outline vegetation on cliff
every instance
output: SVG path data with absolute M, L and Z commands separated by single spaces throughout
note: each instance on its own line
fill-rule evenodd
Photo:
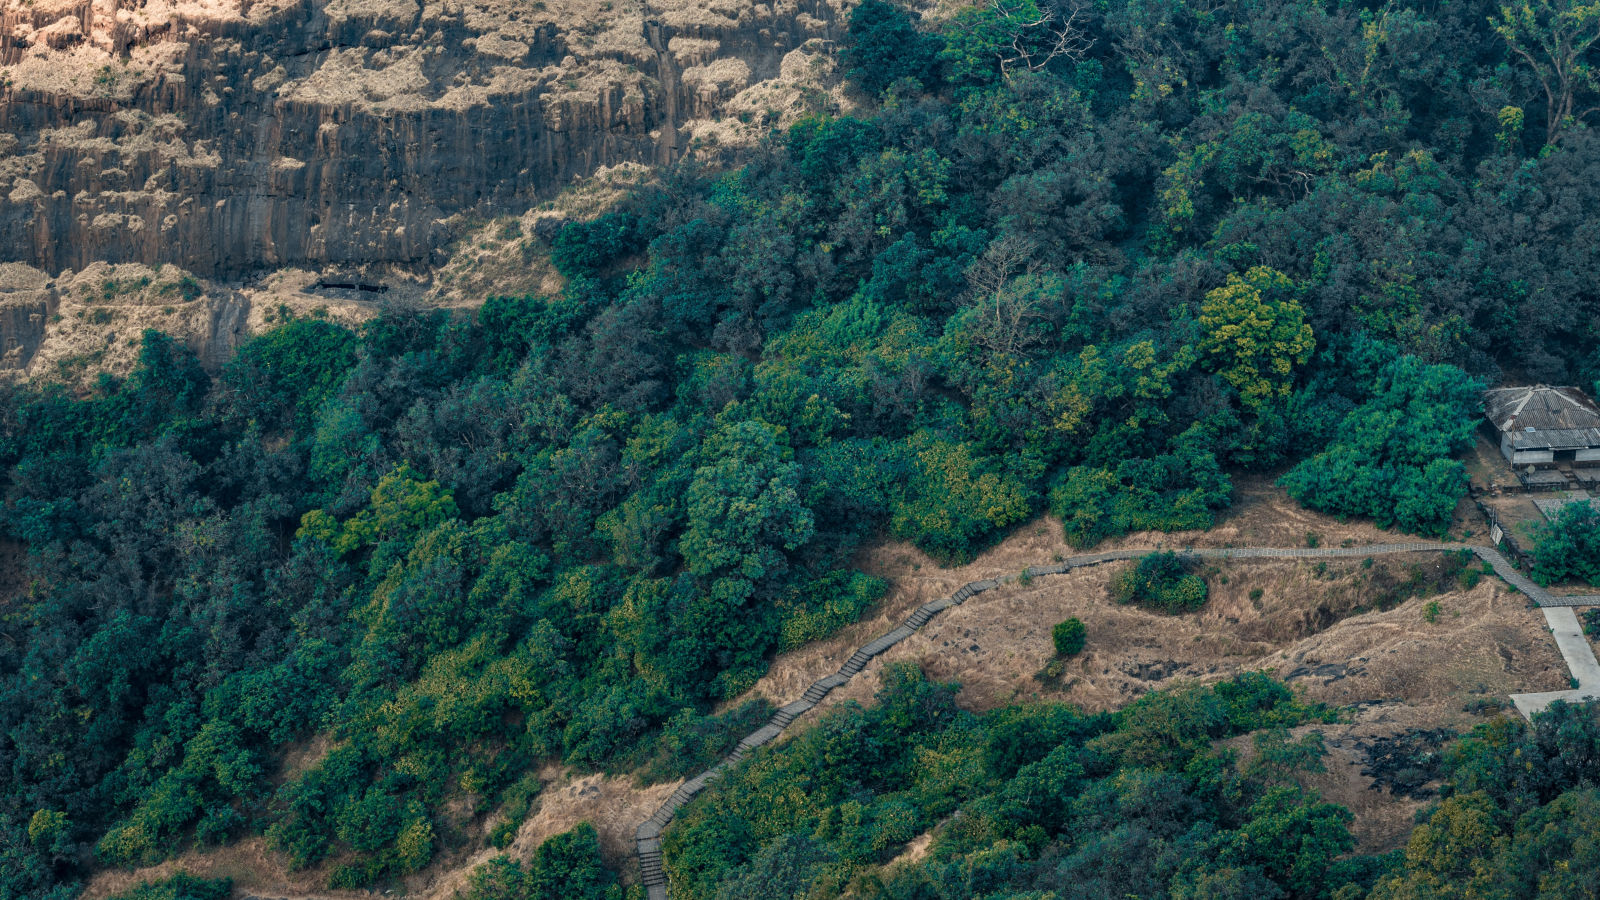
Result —
M 1464 486 L 1450 454 L 1469 425 L 1471 380 L 1506 368 L 1547 381 L 1593 380 L 1598 372 L 1590 210 L 1600 207 L 1600 143 L 1575 115 L 1527 129 L 1545 110 L 1540 33 L 1573 23 L 1471 3 L 1187 5 L 1176 0 L 1042 9 L 1030 0 L 965 10 L 936 33 L 883 2 L 863 7 L 847 64 L 875 102 L 871 116 L 813 118 L 777 135 L 734 171 L 680 165 L 597 221 L 569 226 L 550 248 L 568 283 L 560 297 L 493 297 L 473 316 L 392 308 L 357 331 L 302 318 L 251 342 L 213 378 L 174 342 L 146 334 L 138 371 L 81 397 L 42 387 L 8 388 L 0 419 L 5 536 L 28 547 L 28 589 L 0 617 L 0 893 L 63 899 L 93 865 L 150 863 L 185 847 L 260 833 L 297 866 L 328 864 L 333 885 L 354 887 L 419 869 L 485 818 L 503 839 L 528 812 L 541 760 L 668 780 L 715 756 L 758 710 L 713 711 L 754 684 L 771 656 L 854 621 L 885 588 L 848 564 L 862 542 L 898 536 L 945 560 L 964 560 L 1047 505 L 1079 545 L 1140 528 L 1204 528 L 1229 500 L 1228 472 L 1295 466 L 1284 483 L 1308 504 L 1426 531 L 1441 529 Z M 1318 845 L 1304 860 L 1241 855 L 1237 873 L 1184 896 L 1248 896 L 1266 880 L 1291 893 L 1341 844 L 1339 813 L 1293 793 L 1242 787 L 1231 808 L 1185 807 L 1180 857 L 1314 819 Z M 822 864 L 886 852 L 1000 771 L 971 768 L 971 786 L 884 810 L 885 831 L 791 841 L 785 853 Z M 1176 757 L 1213 759 L 1188 743 L 1092 770 L 1135 805 L 1150 791 L 1232 790 L 1231 775 L 1199 770 L 1164 780 Z M 1057 816 L 998 851 L 1030 871 L 1074 813 L 1047 810 L 1060 796 L 1017 799 L 1020 818 Z M 1063 740 L 1116 744 L 1114 725 L 1061 712 Z M 1484 808 L 1483 860 L 1515 845 L 1512 820 Z M 319 732 L 328 750 L 292 772 L 280 769 L 284 748 Z M 1207 738 L 1251 728 L 1212 709 L 1201 717 Z

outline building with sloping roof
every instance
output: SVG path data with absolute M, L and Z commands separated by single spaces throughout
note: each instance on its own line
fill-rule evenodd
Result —
M 1499 438 L 1500 449 L 1506 459 L 1516 465 L 1572 462 L 1600 464 L 1600 407 L 1578 388 L 1537 385 L 1494 389 L 1485 394 L 1485 417 Z

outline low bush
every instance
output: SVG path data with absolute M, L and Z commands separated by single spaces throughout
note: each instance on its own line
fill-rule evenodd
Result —
M 1112 580 L 1110 588 L 1112 598 L 1120 604 L 1134 604 L 1140 607 L 1170 614 L 1177 614 L 1199 610 L 1208 599 L 1208 587 L 1202 578 L 1189 572 L 1184 561 L 1171 551 L 1144 556 L 1131 568 L 1120 573 Z
M 1053 642 L 1057 655 L 1063 657 L 1071 657 L 1082 651 L 1086 642 L 1086 628 L 1080 619 L 1073 617 L 1055 625 L 1052 631 Z

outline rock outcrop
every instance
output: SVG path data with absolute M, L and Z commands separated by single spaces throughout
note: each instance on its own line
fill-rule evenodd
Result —
M 799 56 L 823 51 L 843 25 L 835 0 L 674 0 L 676 7 L 617 0 L 0 0 L 0 261 L 24 262 L 49 274 L 104 263 L 172 264 L 214 278 L 288 266 L 385 262 L 420 269 L 442 264 L 441 249 L 474 222 L 515 214 L 604 165 L 670 162 L 736 98 L 759 104 L 774 95 L 769 83 L 806 68 Z M 27 347 L 27 328 L 6 311 L 4 339 Z
M 58 298 L 44 273 L 21 264 L 0 264 L 0 369 L 25 370 L 37 353 L 44 340 L 47 320 L 56 313 Z
M 146 328 L 163 331 L 187 343 L 212 368 L 220 366 L 252 331 L 252 298 L 236 289 L 200 281 L 172 264 L 154 268 L 137 263 L 111 264 L 96 262 L 79 271 L 67 270 L 55 278 L 22 263 L 0 263 L 0 378 L 25 377 L 80 384 L 91 384 L 100 372 L 123 376 L 134 367 Z M 259 304 L 264 314 L 280 305 L 294 315 L 318 314 L 349 321 L 364 316 L 363 311 L 339 300 L 280 292 Z

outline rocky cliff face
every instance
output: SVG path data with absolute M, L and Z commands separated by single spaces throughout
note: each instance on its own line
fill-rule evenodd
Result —
M 47 321 L 57 310 L 58 298 L 45 274 L 22 264 L 0 264 L 0 369 L 26 369 L 37 353 L 44 339 Z
M 472 221 L 520 213 L 576 178 L 617 162 L 669 162 L 739 97 L 750 98 L 798 66 L 796 50 L 823 51 L 844 21 L 833 0 L 676 0 L 669 6 L 625 0 L 0 0 L 0 261 L 24 262 L 51 274 L 96 263 L 172 264 L 208 276 L 230 276 L 265 268 L 386 262 L 421 269 L 442 263 L 441 249 Z M 26 345 L 25 328 L 3 314 L 0 337 Z

